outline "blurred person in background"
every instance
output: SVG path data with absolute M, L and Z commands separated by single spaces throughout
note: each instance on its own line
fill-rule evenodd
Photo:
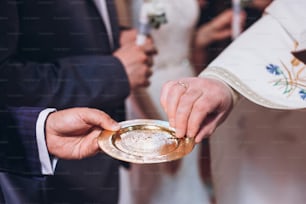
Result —
M 150 86 L 144 89 L 138 89 L 131 100 L 127 102 L 127 119 L 145 118 L 167 120 L 168 119 L 160 104 L 159 99 L 162 85 L 168 81 L 182 77 L 194 76 L 201 70 L 196 70 L 195 63 L 191 60 L 194 53 L 197 49 L 203 49 L 214 42 L 230 39 L 232 31 L 231 29 L 232 13 L 231 9 L 227 9 L 205 24 L 197 26 L 200 15 L 200 9 L 204 9 L 207 2 L 192 0 L 169 0 L 165 1 L 156 1 L 165 12 L 167 23 L 162 25 L 157 29 L 152 29 L 150 34 L 159 53 L 154 58 L 153 72 Z M 181 160 L 162 164 L 144 165 L 133 164 L 130 172 L 123 171 L 122 176 L 126 182 L 122 185 L 127 189 L 121 197 L 120 202 L 124 204 L 130 203 L 134 204 L 153 203 L 186 203 L 190 202 L 195 203 L 211 203 L 212 197 L 211 181 L 208 175 L 210 171 L 209 167 L 208 156 L 209 158 L 207 142 L 196 146 L 192 153 Z M 140 10 L 142 1 L 133 0 L 129 1 L 133 10 L 121 13 L 129 13 L 135 17 L 129 20 L 130 24 L 138 25 L 138 17 Z M 241 13 L 241 27 L 243 26 L 245 18 L 245 13 Z M 121 9 L 123 2 L 117 1 Z M 122 16 L 121 19 L 127 20 L 128 16 Z

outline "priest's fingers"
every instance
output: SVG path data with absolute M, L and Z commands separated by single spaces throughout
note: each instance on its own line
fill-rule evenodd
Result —
M 176 128 L 176 115 L 181 96 L 187 91 L 188 88 L 186 84 L 184 82 L 180 81 L 175 81 L 175 82 L 170 84 L 169 86 L 170 92 L 168 92 L 166 99 L 166 105 L 167 113 L 170 125 L 175 128 Z
M 176 136 L 180 138 L 184 136 L 193 137 L 196 135 L 197 131 L 193 130 L 191 131 L 187 131 L 189 128 L 188 123 L 189 125 L 190 115 L 196 115 L 200 113 L 201 112 L 194 112 L 194 106 L 198 99 L 199 100 L 202 96 L 202 91 L 197 89 L 192 90 L 190 87 L 190 91 L 188 88 L 180 98 L 176 111 L 175 120 L 175 124 Z M 199 121 L 193 121 L 196 123 L 202 123 Z M 195 132 L 194 134 L 190 134 L 190 132 Z
M 170 81 L 166 83 L 163 86 L 161 91 L 160 102 L 163 108 L 167 115 L 168 115 L 167 100 L 168 96 L 171 92 L 171 89 L 172 85 L 176 83 L 175 81 Z

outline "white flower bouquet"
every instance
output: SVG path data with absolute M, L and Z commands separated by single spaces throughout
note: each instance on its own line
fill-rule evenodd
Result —
M 136 43 L 139 45 L 141 45 L 144 43 L 147 36 L 150 32 L 151 28 L 157 29 L 163 24 L 167 23 L 166 14 L 163 5 L 160 1 L 156 0 L 143 0 L 143 1 L 140 12 L 139 19 L 138 35 Z

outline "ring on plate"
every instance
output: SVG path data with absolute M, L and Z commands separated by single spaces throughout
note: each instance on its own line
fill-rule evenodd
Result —
M 178 85 L 182 87 L 186 90 L 188 89 L 188 85 L 182 81 L 178 81 L 177 84 Z

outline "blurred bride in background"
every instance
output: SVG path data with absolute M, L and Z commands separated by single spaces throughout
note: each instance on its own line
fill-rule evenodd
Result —
M 225 11 L 201 27 L 197 27 L 200 13 L 200 8 L 205 5 L 206 1 L 196 0 L 156 0 L 166 13 L 167 22 L 158 29 L 152 29 L 151 34 L 158 52 L 154 60 L 154 64 L 152 68 L 153 74 L 150 79 L 151 84 L 148 88 L 139 90 L 137 96 L 127 101 L 127 119 L 148 118 L 153 119 L 168 120 L 161 106 L 159 101 L 162 85 L 167 81 L 183 77 L 195 76 L 200 70 L 196 70 L 195 67 L 203 68 L 205 65 L 193 66 L 192 57 L 193 51 L 199 51 L 213 42 L 231 38 L 231 22 L 233 13 L 230 9 Z M 195 204 L 208 204 L 213 202 L 212 189 L 210 181 L 207 175 L 210 167 L 209 165 L 207 144 L 200 144 L 195 146 L 194 150 L 188 155 L 181 160 L 160 164 L 142 165 L 132 164 L 130 171 L 122 171 L 121 204 L 167 204 L 169 203 L 182 204 L 190 203 Z M 138 26 L 138 17 L 142 1 L 140 0 L 130 0 L 130 10 L 120 11 L 121 15 L 124 13 L 132 16 L 133 26 Z M 127 24 L 127 17 L 119 17 Z M 242 23 L 246 17 L 241 13 Z M 128 1 L 124 1 L 126 5 Z M 202 154 L 206 151 L 206 155 Z

